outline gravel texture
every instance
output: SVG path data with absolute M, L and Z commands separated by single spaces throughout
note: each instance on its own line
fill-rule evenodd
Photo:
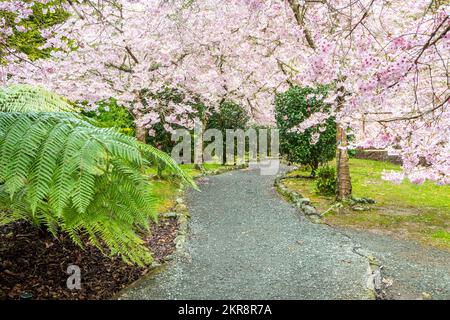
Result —
M 368 299 L 370 296 L 366 287 L 367 259 L 353 251 L 355 245 L 352 240 L 334 229 L 324 225 L 315 224 L 298 214 L 297 210 L 280 198 L 273 187 L 274 176 L 261 176 L 258 170 L 247 170 L 243 169 L 211 177 L 201 183 L 201 192 L 189 192 L 187 201 L 191 216 L 189 223 L 189 237 L 185 246 L 163 272 L 142 280 L 124 292 L 120 299 Z
M 300 215 L 294 207 L 280 198 L 273 186 L 274 176 L 260 176 L 258 170 L 243 169 L 204 179 L 200 183 L 201 192 L 190 191 L 187 201 L 190 211 L 189 236 L 185 245 L 163 271 L 142 279 L 122 293 L 120 299 L 367 299 L 372 298 L 366 287 L 367 279 L 368 256 L 373 254 L 382 265 L 382 274 L 388 286 L 384 289 L 385 299 L 419 299 L 423 298 L 450 299 L 450 253 L 426 248 L 409 241 L 401 241 L 371 233 L 331 227 L 323 224 L 316 224 Z
M 385 299 L 437 299 L 450 300 L 450 253 L 430 247 L 426 247 L 412 241 L 394 239 L 387 236 L 383 236 L 368 232 L 360 231 L 341 230 L 353 239 L 355 243 L 359 244 L 371 252 L 383 266 L 382 271 L 383 277 L 389 282 L 393 285 L 386 287 Z

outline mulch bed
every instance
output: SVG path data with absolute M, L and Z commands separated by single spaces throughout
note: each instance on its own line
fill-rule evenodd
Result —
M 98 249 L 90 246 L 82 249 L 73 244 L 67 236 L 61 235 L 57 239 L 43 236 L 35 227 L 23 222 L 19 222 L 0 227 L 0 300 L 9 299 L 19 299 L 21 294 L 32 293 L 32 299 L 105 299 L 109 298 L 126 286 L 149 272 L 149 268 L 145 268 L 127 265 L 119 258 L 112 260 L 102 255 Z M 152 224 L 152 233 L 143 239 L 153 253 L 154 261 L 161 262 L 176 249 L 173 241 L 176 236 L 178 228 L 178 223 L 176 219 L 165 219 L 160 221 L 159 225 Z M 69 265 L 78 265 L 81 270 L 81 290 L 68 290 L 66 283 L 69 276 L 66 272 Z

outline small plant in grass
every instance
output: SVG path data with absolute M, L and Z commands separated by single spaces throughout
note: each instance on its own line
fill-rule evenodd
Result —
M 450 233 L 444 230 L 440 230 L 432 234 L 432 238 L 439 240 L 446 243 L 450 244 Z
M 336 190 L 336 176 L 335 167 L 325 166 L 318 169 L 317 174 L 316 188 L 318 193 L 322 195 L 329 196 L 331 196 L 335 194 Z

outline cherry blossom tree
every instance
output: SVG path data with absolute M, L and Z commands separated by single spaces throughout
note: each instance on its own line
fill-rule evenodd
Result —
M 23 1 L 14 0 L 10 1 L 0 1 L 0 58 L 1 62 L 0 69 L 0 78 L 4 83 L 7 79 L 8 75 L 18 72 L 18 66 L 22 67 L 23 64 L 27 63 L 31 63 L 25 53 L 24 53 L 8 44 L 8 39 L 16 33 L 22 33 L 28 31 L 23 22 L 30 18 L 33 14 L 33 8 L 36 3 L 46 4 L 49 0 L 40 0 L 27 2 Z
M 418 184 L 428 179 L 448 184 L 450 170 L 449 141 L 450 133 L 448 104 L 449 100 L 449 76 L 448 72 L 450 28 L 449 9 L 448 2 L 440 1 L 371 1 L 288 1 L 297 21 L 303 28 L 306 44 L 311 50 L 311 65 L 306 77 L 307 81 L 332 84 L 336 90 L 326 100 L 333 105 L 338 124 L 337 137 L 339 146 L 337 151 L 338 199 L 351 195 L 351 188 L 347 154 L 348 142 L 346 137 L 349 132 L 356 136 L 351 146 L 385 148 L 401 155 L 403 162 L 403 173 L 386 174 L 385 177 L 400 181 L 406 176 Z M 309 124 L 320 123 L 323 118 L 320 113 L 309 120 Z M 305 80 L 305 74 L 299 74 L 300 81 Z
M 238 0 L 217 1 L 174 0 L 170 1 L 113 0 L 87 1 L 67 1 L 65 8 L 73 14 L 63 25 L 45 31 L 49 44 L 63 48 L 53 54 L 53 59 L 41 61 L 38 69 L 28 66 L 15 73 L 10 81 L 40 83 L 75 100 L 85 99 L 93 102 L 113 96 L 131 109 L 143 134 L 161 119 L 157 108 L 168 108 L 167 131 L 172 123 L 192 126 L 192 102 L 201 101 L 208 108 L 216 107 L 227 98 L 246 106 L 254 122 L 273 123 L 273 94 L 294 85 L 309 86 L 327 85 L 330 89 L 328 97 L 321 97 L 332 106 L 329 114 L 316 113 L 291 130 L 300 132 L 309 126 L 319 126 L 331 115 L 337 120 L 337 147 L 338 199 L 352 195 L 347 149 L 357 147 L 384 148 L 399 154 L 403 160 L 403 173 L 385 173 L 385 178 L 400 182 L 405 176 L 417 184 L 427 179 L 446 184 L 450 183 L 450 128 L 448 64 L 449 60 L 450 26 L 448 1 L 426 0 L 412 1 L 362 0 Z M 177 104 L 162 104 L 157 93 L 167 88 L 183 91 L 184 100 Z M 354 138 L 350 143 L 347 138 L 350 133 Z
M 252 9 L 238 3 L 222 6 L 216 2 L 202 4 L 177 2 L 169 3 L 157 1 L 102 1 L 94 3 L 87 1 L 78 6 L 73 3 L 66 9 L 72 12 L 72 17 L 62 26 L 45 31 L 49 45 L 60 45 L 62 50 L 54 52 L 52 60 L 42 61 L 39 69 L 34 72 L 29 67 L 14 77 L 14 81 L 29 82 L 37 84 L 45 83 L 47 87 L 63 94 L 73 100 L 89 100 L 93 106 L 96 101 L 113 96 L 129 107 L 136 120 L 138 138 L 144 140 L 147 133 L 154 134 L 153 126 L 161 122 L 165 123 L 164 128 L 170 132 L 173 125 L 186 127 L 192 129 L 196 114 L 203 129 L 211 107 L 217 108 L 226 99 L 241 101 L 248 105 L 255 119 L 261 122 L 273 121 L 270 105 L 274 90 L 282 84 L 285 77 L 277 68 L 278 62 L 266 52 L 276 49 L 275 45 L 263 39 L 251 36 L 251 29 L 246 28 L 248 23 L 260 24 L 251 14 Z M 158 98 L 168 88 L 181 92 L 185 99 L 177 103 L 168 103 Z M 260 68 L 261 58 L 266 55 L 270 61 L 265 61 L 267 68 Z M 191 106 L 199 102 L 206 108 L 200 112 Z M 258 49 L 258 59 L 245 53 Z M 239 10 L 245 10 L 247 17 L 244 21 Z M 215 28 L 214 21 L 220 21 L 224 24 Z M 62 41 L 70 35 L 70 41 Z M 199 148 L 203 144 L 199 138 Z M 256 42 L 267 42 L 261 45 Z
M 292 76 L 285 81 L 307 85 L 327 84 L 333 90 L 325 100 L 333 107 L 331 114 L 317 113 L 294 129 L 301 131 L 307 126 L 320 125 L 331 115 L 335 115 L 337 120 L 337 144 L 338 200 L 352 195 L 347 150 L 351 146 L 384 148 L 399 153 L 403 160 L 403 173 L 386 173 L 385 177 L 397 179 L 406 176 L 412 181 L 418 183 L 428 179 L 443 183 L 449 183 L 450 162 L 449 149 L 450 126 L 448 105 L 449 99 L 449 76 L 448 72 L 450 28 L 449 6 L 447 1 L 399 1 L 308 1 L 290 0 L 288 1 L 243 1 L 254 9 L 254 16 L 259 17 L 263 14 L 270 17 L 268 27 L 264 26 L 260 37 L 276 43 L 288 54 L 284 57 L 276 56 L 283 72 Z M 285 34 L 291 31 L 303 40 L 292 39 Z M 347 136 L 350 132 L 356 139 L 349 144 Z

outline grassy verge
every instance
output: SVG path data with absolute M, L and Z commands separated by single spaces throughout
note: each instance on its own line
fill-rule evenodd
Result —
M 157 211 L 160 213 L 168 212 L 170 210 L 175 206 L 177 197 L 181 196 L 180 191 L 180 183 L 174 180 L 169 177 L 164 177 L 164 179 L 157 178 L 157 172 L 156 168 L 152 168 L 147 171 L 147 174 L 152 178 L 153 191 L 157 204 Z M 188 164 L 184 165 L 181 165 L 182 169 L 190 176 L 194 178 L 199 176 L 203 173 L 201 171 L 195 168 L 193 164 Z M 206 171 L 220 171 L 228 167 L 227 166 L 216 164 L 204 164 L 203 166 Z
M 400 238 L 417 240 L 422 243 L 445 249 L 450 251 L 450 186 L 438 186 L 431 182 L 427 182 L 422 185 L 415 185 L 406 181 L 398 185 L 381 179 L 382 170 L 399 170 L 400 166 L 383 162 L 358 159 L 350 159 L 350 167 L 354 197 L 364 197 L 376 200 L 376 204 L 369 206 L 366 211 L 355 211 L 347 208 L 339 212 L 331 210 L 323 216 L 325 221 L 331 224 L 369 230 L 376 232 L 391 234 Z M 315 190 L 315 180 L 304 178 L 288 178 L 284 182 L 287 187 L 298 192 L 304 196 L 310 198 L 312 203 L 320 212 L 324 212 L 334 204 L 334 197 L 326 197 L 318 195 Z M 308 176 L 309 172 L 301 169 L 290 173 L 290 175 L 301 175 Z

